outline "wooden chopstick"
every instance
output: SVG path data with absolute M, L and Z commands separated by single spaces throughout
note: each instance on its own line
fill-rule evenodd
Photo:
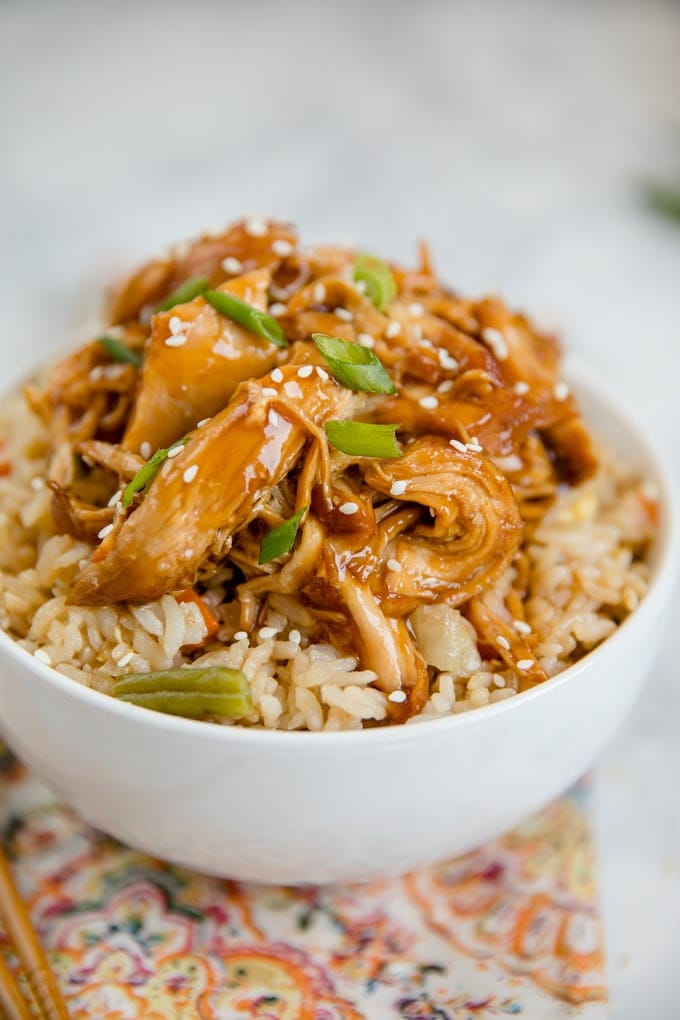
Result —
M 43 1020 L 70 1020 L 68 1010 L 46 956 L 31 923 L 27 909 L 18 892 L 5 856 L 0 847 L 0 917 L 33 993 L 36 1004 L 41 1008 Z M 10 1013 L 10 1004 L 16 1008 L 16 1000 L 12 1000 L 11 984 L 6 984 L 0 967 L 0 977 L 4 985 L 3 994 L 7 997 L 0 1000 L 4 1009 L 12 1019 L 23 1020 L 27 1017 L 34 1019 L 24 999 L 24 1012 Z M 20 990 L 9 969 L 5 966 L 15 990 L 23 997 Z
M 2 957 L 0 957 L 0 1007 L 2 1011 L 2 1016 L 8 1020 L 35 1020 L 34 1015 L 16 979 Z

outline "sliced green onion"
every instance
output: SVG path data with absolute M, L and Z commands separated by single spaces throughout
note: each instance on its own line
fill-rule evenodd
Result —
M 288 343 L 282 328 L 276 320 L 267 314 L 242 301 L 233 295 L 223 291 L 207 290 L 204 294 L 205 299 L 221 314 L 231 319 L 246 329 L 281 347 L 287 347 Z
M 210 279 L 204 276 L 196 276 L 189 279 L 175 289 L 165 298 L 154 307 L 154 313 L 171 310 L 176 305 L 187 303 L 205 292 L 210 287 Z
M 364 281 L 366 288 L 366 292 L 369 298 L 379 311 L 384 312 L 397 293 L 397 285 L 387 263 L 375 256 L 367 254 L 361 254 L 356 257 L 354 268 L 354 281 Z
M 265 564 L 290 551 L 293 546 L 301 520 L 309 508 L 305 506 L 280 525 L 271 530 L 265 537 L 262 543 L 259 559 L 259 564 Z
M 314 342 L 338 381 L 350 389 L 357 391 L 390 394 L 396 393 L 397 389 L 378 357 L 369 349 L 358 344 L 335 337 L 317 333 L 312 335 Z
M 106 335 L 97 338 L 97 342 L 102 347 L 112 360 L 122 363 L 129 363 L 141 368 L 142 362 L 142 358 L 139 354 L 117 338 Z
M 172 450 L 184 445 L 189 441 L 187 436 L 173 443 L 169 448 L 159 448 L 135 475 L 125 488 L 121 501 L 123 507 L 129 507 L 132 503 L 135 494 L 149 484 Z
M 380 458 L 395 458 L 403 455 L 394 435 L 400 426 L 396 424 L 371 424 L 350 420 L 330 420 L 325 423 L 325 431 L 330 444 L 342 452 L 350 455 Z
M 156 672 L 128 674 L 113 681 L 112 693 L 117 699 L 164 713 L 198 719 L 206 714 L 239 718 L 250 714 L 253 707 L 247 677 L 239 670 L 223 667 L 172 669 Z

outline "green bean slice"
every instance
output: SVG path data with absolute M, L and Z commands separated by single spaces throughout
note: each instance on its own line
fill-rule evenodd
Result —
M 250 714 L 253 707 L 247 678 L 241 671 L 223 667 L 204 667 L 198 668 L 173 669 L 156 672 L 127 674 L 113 681 L 112 695 L 120 700 L 157 711 L 196 719 L 206 714 L 239 718 Z

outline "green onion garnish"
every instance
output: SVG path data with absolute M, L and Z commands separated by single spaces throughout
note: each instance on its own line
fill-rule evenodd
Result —
M 294 543 L 301 519 L 310 507 L 305 506 L 280 525 L 271 530 L 265 537 L 262 543 L 259 559 L 259 564 L 265 564 L 290 551 Z
M 384 312 L 397 293 L 397 286 L 389 267 L 384 261 L 375 256 L 367 254 L 361 254 L 356 257 L 354 268 L 354 281 L 364 281 L 366 288 L 366 292 L 369 298 L 379 311 Z
M 184 437 L 167 448 L 159 448 L 135 475 L 125 488 L 121 501 L 123 507 L 130 507 L 135 494 L 149 484 L 172 450 L 185 445 L 188 441 L 188 437 Z
M 176 305 L 187 303 L 205 292 L 210 287 L 210 280 L 204 276 L 197 276 L 189 279 L 175 289 L 164 299 L 154 307 L 154 313 L 171 310 Z
M 395 433 L 400 426 L 396 424 L 371 424 L 350 420 L 330 420 L 325 423 L 325 433 L 331 445 L 342 452 L 350 455 L 380 458 L 394 458 L 403 456 L 395 437 Z
M 323 334 L 316 333 L 312 338 L 334 375 L 343 385 L 355 391 L 391 394 L 398 392 L 395 385 L 377 356 L 371 350 L 356 343 Z
M 207 290 L 204 294 L 205 299 L 221 314 L 231 319 L 246 329 L 266 339 L 280 347 L 287 347 L 288 343 L 282 328 L 276 320 L 267 314 L 242 301 L 233 295 L 223 291 Z
M 142 362 L 142 357 L 135 351 L 118 339 L 107 335 L 97 337 L 97 341 L 113 361 L 124 363 L 129 363 L 141 368 Z
M 207 714 L 240 718 L 249 714 L 253 707 L 247 677 L 239 670 L 223 667 L 205 667 L 201 668 L 182 668 L 146 673 L 130 673 L 113 681 L 112 693 L 117 699 L 156 711 L 192 718 L 199 718 Z

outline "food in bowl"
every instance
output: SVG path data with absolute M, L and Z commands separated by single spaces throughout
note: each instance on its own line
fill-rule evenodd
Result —
M 3 626 L 35 657 L 76 681 L 142 707 L 230 724 L 288 730 L 344 730 L 437 718 L 498 702 L 545 681 L 607 638 L 644 597 L 648 580 L 646 554 L 655 530 L 657 506 L 650 484 L 597 444 L 581 418 L 575 397 L 562 377 L 559 344 L 495 298 L 465 299 L 439 283 L 425 247 L 415 270 L 402 269 L 370 255 L 336 247 L 302 248 L 290 225 L 251 219 L 177 249 L 135 272 L 113 295 L 104 333 L 50 369 L 4 410 L 5 456 L 0 497 Z

